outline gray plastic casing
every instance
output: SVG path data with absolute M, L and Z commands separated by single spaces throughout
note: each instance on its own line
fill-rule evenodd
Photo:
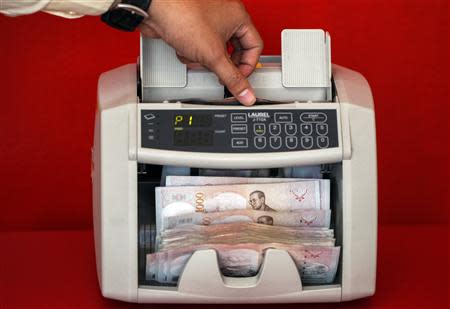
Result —
M 126 65 L 102 74 L 98 86 L 98 110 L 96 116 L 92 164 L 94 227 L 97 270 L 102 294 L 106 297 L 131 302 L 154 303 L 276 303 L 299 302 L 340 302 L 369 296 L 375 293 L 377 233 L 377 183 L 375 117 L 372 95 L 367 81 L 358 73 L 336 65 L 332 67 L 336 95 L 331 102 L 319 102 L 261 105 L 250 107 L 171 103 L 156 100 L 139 103 L 137 95 L 137 73 L 135 65 Z M 337 231 L 342 244 L 340 274 L 337 284 L 303 287 L 295 265 L 286 252 L 274 249 L 267 252 L 263 266 L 258 276 L 249 278 L 226 278 L 220 273 L 215 252 L 211 250 L 198 251 L 191 257 L 182 274 L 177 287 L 138 286 L 138 246 L 137 163 L 157 164 L 206 168 L 256 168 L 306 166 L 313 164 L 328 163 L 339 166 L 334 175 L 337 195 L 332 196 L 336 212 Z M 142 148 L 140 144 L 140 110 L 157 109 L 210 109 L 225 108 L 240 110 L 277 109 L 336 109 L 338 117 L 339 147 L 319 150 L 244 154 L 228 154 L 172 151 Z

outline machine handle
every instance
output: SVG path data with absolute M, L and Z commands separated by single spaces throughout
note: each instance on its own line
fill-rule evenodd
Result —
M 284 250 L 268 249 L 265 254 L 265 258 L 260 271 L 257 276 L 246 278 L 231 278 L 222 276 L 218 264 L 217 253 L 213 250 L 200 250 L 195 252 L 189 260 L 179 280 L 179 292 L 185 294 L 197 295 L 202 296 L 209 295 L 212 297 L 262 297 L 279 296 L 294 293 L 302 292 L 302 283 L 296 265 L 288 253 Z

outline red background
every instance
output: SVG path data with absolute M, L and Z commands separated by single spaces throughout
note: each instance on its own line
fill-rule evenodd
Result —
M 402 223 L 448 223 L 449 195 L 448 184 L 449 107 L 448 82 L 448 1 L 405 0 L 381 1 L 321 1 L 317 0 L 299 1 L 246 1 L 248 9 L 265 42 L 264 54 L 280 54 L 280 31 L 284 28 L 323 28 L 330 32 L 332 39 L 332 61 L 361 72 L 368 80 L 372 88 L 376 105 L 379 173 L 379 208 L 381 224 Z M 3 206 L 0 218 L 0 229 L 5 230 L 30 229 L 57 229 L 88 228 L 92 226 L 91 213 L 90 156 L 96 98 L 96 85 L 99 74 L 120 65 L 135 61 L 138 54 L 138 33 L 131 34 L 118 32 L 105 26 L 95 17 L 69 20 L 43 14 L 16 18 L 0 17 L 1 45 L 0 57 L 1 63 L 0 162 L 1 166 L 0 199 Z
M 437 287 L 421 286 L 442 296 L 448 288 L 448 238 L 449 208 L 449 96 L 448 1 L 442 0 L 323 0 L 287 1 L 256 0 L 244 1 L 265 42 L 264 54 L 280 54 L 280 31 L 284 28 L 323 28 L 331 33 L 333 62 L 361 72 L 371 84 L 376 106 L 379 184 L 379 221 L 381 225 L 381 236 L 379 269 L 393 271 L 396 258 L 382 254 L 403 254 L 399 248 L 408 244 L 412 255 L 418 254 L 413 247 L 431 243 L 439 245 L 441 250 L 433 256 L 443 258 L 444 263 L 436 274 L 444 273 Z M 99 74 L 120 65 L 135 62 L 138 55 L 138 34 L 121 33 L 104 25 L 95 17 L 68 20 L 44 14 L 12 18 L 0 16 L 0 102 L 0 228 L 2 239 L 12 253 L 6 258 L 2 255 L 1 266 L 14 262 L 23 252 L 7 241 L 33 242 L 33 237 L 25 231 L 48 230 L 90 230 L 92 226 L 91 211 L 90 156 L 96 100 L 96 85 Z M 55 240 L 46 236 L 40 241 L 53 249 L 47 251 L 49 261 L 55 258 Z M 96 286 L 92 254 L 88 253 L 90 286 Z M 414 281 L 435 280 L 432 274 L 419 278 L 412 272 L 409 278 Z M 22 281 L 11 272 L 5 276 L 19 287 Z M 75 246 L 79 252 L 92 252 L 92 244 Z M 383 296 L 394 300 L 396 294 L 382 289 Z M 429 225 L 437 225 L 438 237 L 428 229 Z M 414 290 L 417 299 L 422 291 L 417 286 Z M 92 240 L 81 235 L 80 243 Z M 75 280 L 81 286 L 79 275 L 76 269 Z M 422 265 L 404 265 L 418 270 Z M 4 279 L 0 289 L 10 285 Z M 382 277 L 381 282 L 390 284 L 388 278 Z M 423 235 L 416 243 L 412 237 Z M 417 304 L 428 304 L 423 298 Z M 410 229 L 404 225 L 418 225 Z M 440 301 L 433 296 L 432 303 Z M 78 253 L 82 260 L 85 253 Z

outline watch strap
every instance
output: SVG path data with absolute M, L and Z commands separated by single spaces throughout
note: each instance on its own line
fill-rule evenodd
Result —
M 151 4 L 152 0 L 123 0 L 114 4 L 112 8 L 106 12 L 101 16 L 101 20 L 110 26 L 117 29 L 124 31 L 130 32 L 134 31 L 141 22 L 147 17 L 148 17 L 147 12 Z

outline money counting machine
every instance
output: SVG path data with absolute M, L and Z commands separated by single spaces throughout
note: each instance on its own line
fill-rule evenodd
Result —
M 179 62 L 173 49 L 160 40 L 141 39 L 141 53 L 139 64 L 126 65 L 105 73 L 100 77 L 93 154 L 93 197 L 96 261 L 102 294 L 106 297 L 132 302 L 153 303 L 223 303 L 334 302 L 345 301 L 372 295 L 375 290 L 377 218 L 377 193 L 375 119 L 372 96 L 368 83 L 359 73 L 330 63 L 330 36 L 322 30 L 284 30 L 281 36 L 282 56 L 265 56 L 249 80 L 260 102 L 250 107 L 241 106 L 227 97 L 227 92 L 212 73 L 200 67 L 188 68 Z M 146 255 L 153 251 L 152 238 L 154 234 L 155 214 L 154 188 L 163 185 L 166 175 L 223 175 L 257 177 L 309 177 L 330 179 L 332 220 L 337 245 L 341 247 L 339 266 L 333 284 L 305 286 L 290 256 L 284 250 L 268 250 L 258 276 L 243 278 L 229 278 L 220 273 L 214 250 L 200 250 L 192 255 L 181 274 L 176 287 L 157 286 L 145 279 Z

